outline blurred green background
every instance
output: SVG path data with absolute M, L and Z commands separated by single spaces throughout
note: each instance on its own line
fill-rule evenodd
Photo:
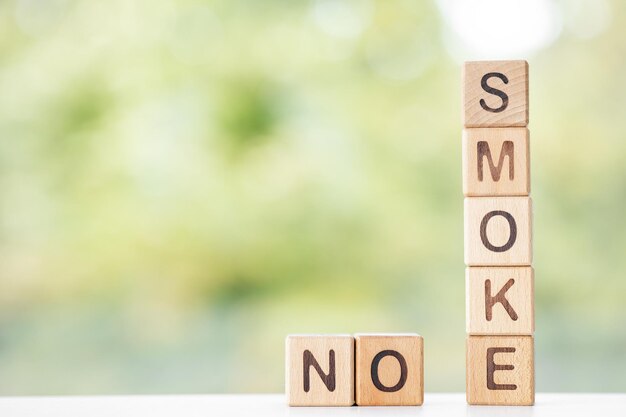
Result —
M 626 4 L 618 1 L 478 1 L 334 0 L 300 1 L 0 0 L 0 394 L 282 392 L 285 334 L 312 332 L 417 331 L 426 338 L 426 391 L 464 391 L 465 329 L 461 172 L 460 65 L 466 59 L 523 58 L 530 62 L 532 194 L 535 208 L 536 328 L 537 390 L 542 391 L 626 391 Z

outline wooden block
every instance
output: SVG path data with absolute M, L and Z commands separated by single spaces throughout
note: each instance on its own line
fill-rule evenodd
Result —
M 417 334 L 411 333 L 409 334 L 361 334 L 355 335 L 356 343 L 356 402 L 358 406 L 391 405 L 422 405 L 424 386 L 423 379 L 423 338 Z
M 510 127 L 514 126 L 523 127 L 528 125 L 528 62 L 521 60 L 513 61 L 485 61 L 465 62 L 463 69 L 463 119 L 464 127 Z
M 354 338 L 350 335 L 289 335 L 286 339 L 286 397 L 290 406 L 352 406 L 354 402 Z
M 464 129 L 462 143 L 463 153 L 463 191 L 465 196 L 527 196 L 530 192 L 529 135 L 528 128 L 477 128 L 473 129 Z
M 466 271 L 466 332 L 473 335 L 532 335 L 534 331 L 534 270 L 530 267 L 468 267 Z
M 534 338 L 530 336 L 468 336 L 467 341 L 467 359 L 466 388 L 467 402 L 472 405 L 534 405 Z
M 464 218 L 465 240 L 465 263 L 469 266 L 501 266 L 530 265 L 532 260 L 531 222 L 531 201 L 530 197 L 470 197 L 465 199 Z

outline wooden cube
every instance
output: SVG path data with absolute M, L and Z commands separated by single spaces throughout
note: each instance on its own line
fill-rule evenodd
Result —
M 523 127 L 528 125 L 528 62 L 521 60 L 513 61 L 485 61 L 465 62 L 463 69 L 463 121 L 464 127 L 510 127 L 514 126 Z
M 466 271 L 466 332 L 473 335 L 532 335 L 534 331 L 534 273 L 532 267 L 468 267 Z
M 286 339 L 286 397 L 290 406 L 352 406 L 354 402 L 354 338 L 350 335 L 289 335 Z
M 530 265 L 532 260 L 531 220 L 531 199 L 527 197 L 470 197 L 465 199 L 464 209 L 465 263 L 469 266 L 519 266 Z
M 416 334 L 355 334 L 356 344 L 356 402 L 358 406 L 393 405 L 421 405 L 423 401 L 424 384 L 423 379 L 423 338 Z
M 465 196 L 527 196 L 530 192 L 529 132 L 527 128 L 475 128 L 463 130 L 462 150 L 463 162 L 463 191 Z
M 534 340 L 532 336 L 468 336 L 467 341 L 467 359 L 466 388 L 467 402 L 472 405 L 533 405 L 535 393 L 534 382 Z

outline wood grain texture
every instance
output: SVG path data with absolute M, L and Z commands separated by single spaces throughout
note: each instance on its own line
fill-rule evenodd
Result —
M 534 270 L 530 267 L 468 267 L 466 271 L 466 332 L 473 335 L 532 335 L 534 331 Z
M 423 403 L 424 387 L 423 360 L 423 337 L 410 332 L 409 334 L 355 334 L 356 346 L 356 403 L 360 406 L 421 405 Z
M 528 62 L 521 60 L 511 61 L 480 61 L 466 62 L 463 67 L 463 127 L 510 127 L 514 126 L 523 127 L 528 125 Z
M 354 402 L 354 338 L 350 335 L 289 335 L 286 339 L 286 395 L 289 406 L 352 406 Z M 332 367 L 334 361 L 334 373 Z M 316 369 L 316 364 L 320 369 Z
M 467 359 L 466 388 L 467 402 L 472 405 L 533 405 L 535 396 L 534 375 L 534 338 L 530 336 L 468 336 L 467 341 Z
M 529 132 L 527 128 L 474 128 L 463 130 L 462 146 L 463 176 L 463 191 L 465 196 L 527 196 L 530 192 Z
M 467 197 L 464 206 L 465 263 L 469 266 L 521 266 L 530 265 L 532 261 L 532 214 L 531 199 L 527 197 Z

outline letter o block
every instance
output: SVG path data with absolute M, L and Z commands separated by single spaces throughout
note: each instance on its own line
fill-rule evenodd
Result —
M 530 265 L 532 261 L 532 216 L 531 199 L 527 197 L 472 197 L 465 199 L 464 215 L 465 233 L 465 263 L 469 266 L 523 266 Z
M 528 62 L 521 60 L 511 61 L 482 61 L 466 62 L 463 68 L 463 121 L 464 127 L 523 127 L 528 125 Z
M 355 334 L 356 344 L 356 403 L 360 406 L 421 405 L 423 401 L 424 386 L 423 381 L 423 338 L 417 334 Z
M 289 335 L 286 339 L 286 395 L 289 406 L 354 406 L 354 338 L 349 335 Z
M 533 405 L 535 396 L 534 377 L 534 340 L 532 336 L 468 336 L 467 341 L 467 369 L 466 388 L 467 402 L 471 405 Z

